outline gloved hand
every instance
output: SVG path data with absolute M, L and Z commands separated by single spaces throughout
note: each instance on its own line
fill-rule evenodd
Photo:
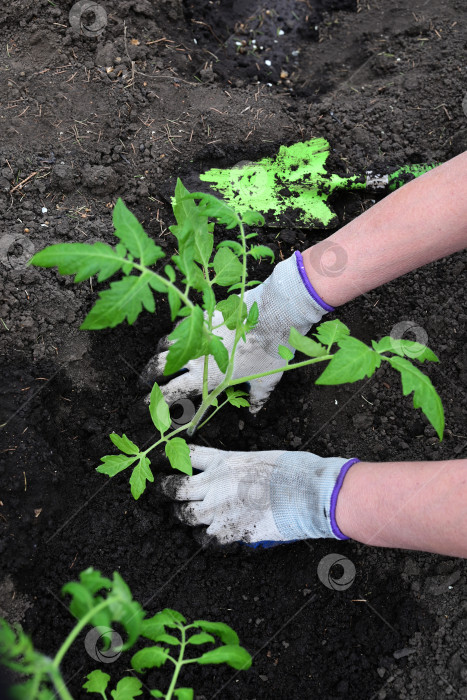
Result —
M 161 481 L 162 491 L 172 499 L 186 502 L 176 506 L 177 517 L 184 523 L 195 526 L 209 526 L 200 539 L 204 543 L 214 540 L 221 544 L 237 542 L 269 544 L 312 538 L 348 539 L 339 529 L 334 516 L 339 492 L 348 469 L 359 460 L 340 458 L 322 458 L 311 453 L 284 451 L 232 452 L 191 445 L 190 450 L 193 467 L 203 472 L 193 476 L 167 476 Z
M 248 311 L 256 300 L 259 308 L 259 320 L 257 325 L 237 347 L 233 378 L 239 378 L 260 372 L 283 367 L 284 361 L 278 354 L 279 343 L 292 349 L 287 340 L 292 326 L 303 334 L 307 333 L 313 324 L 317 323 L 326 312 L 335 310 L 317 295 L 306 275 L 301 254 L 297 251 L 293 256 L 278 264 L 265 282 L 253 289 L 246 291 L 244 298 Z M 161 388 L 166 400 L 170 404 L 182 398 L 191 398 L 202 393 L 202 384 L 204 359 L 200 358 L 187 363 L 188 372 L 172 380 Z M 280 379 L 283 373 L 276 374 L 253 380 L 250 384 L 250 411 L 255 414 L 262 406 Z M 168 352 L 159 352 L 150 360 L 140 377 L 148 387 L 163 374 Z M 215 362 L 212 358 L 209 365 L 208 388 L 213 389 L 220 383 L 223 376 Z M 235 333 L 224 326 L 216 331 L 230 352 L 233 345 Z M 222 314 L 216 310 L 213 319 L 213 327 L 222 323 Z M 159 350 L 167 349 L 168 343 L 166 338 L 164 343 L 160 344 Z

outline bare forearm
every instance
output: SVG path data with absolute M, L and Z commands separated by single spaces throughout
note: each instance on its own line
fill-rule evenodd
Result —
M 357 463 L 349 469 L 339 494 L 336 509 L 336 520 L 341 531 L 349 537 L 369 545 L 429 551 L 452 556 L 467 557 L 467 459 L 460 460 L 429 462 Z
M 313 286 L 324 301 L 333 306 L 337 306 L 423 265 L 460 250 L 467 246 L 467 151 L 455 158 L 414 180 L 392 193 L 370 209 L 325 240 L 306 250 L 303 255 L 306 272 Z

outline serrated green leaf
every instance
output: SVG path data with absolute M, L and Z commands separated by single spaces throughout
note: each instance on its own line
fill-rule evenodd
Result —
M 150 402 L 149 409 L 152 420 L 155 426 L 162 435 L 169 428 L 172 422 L 169 406 L 166 401 L 157 383 L 154 383 L 150 396 Z
M 187 641 L 188 644 L 199 645 L 207 643 L 215 643 L 215 638 L 211 635 L 205 632 L 201 632 L 203 633 L 198 633 L 191 636 Z
M 209 315 L 213 314 L 216 304 L 215 296 L 213 291 L 210 287 L 206 287 L 203 291 L 203 300 L 204 308 Z
M 154 629 L 158 626 L 166 626 L 172 628 L 177 628 L 186 622 L 186 618 L 177 611 L 167 608 L 157 613 L 146 621 L 151 625 L 146 629 Z
M 195 235 L 194 244 L 194 259 L 205 267 L 207 268 L 212 253 L 214 242 L 214 238 L 213 234 L 206 231 L 197 231 Z
M 98 300 L 87 316 L 80 328 L 84 330 L 94 330 L 106 328 L 112 328 L 127 319 L 131 326 L 144 308 L 153 314 L 155 305 L 153 294 L 149 285 L 149 281 L 152 276 L 150 272 L 135 276 L 129 276 L 110 284 L 110 288 L 99 293 Z
M 241 301 L 239 295 L 230 295 L 230 296 L 216 304 L 216 309 L 222 313 L 224 323 L 229 330 L 235 330 L 239 319 L 239 312 Z M 245 303 L 243 301 L 243 306 L 240 318 L 240 322 L 247 318 L 247 308 Z
M 134 654 L 131 660 L 131 664 L 134 670 L 140 672 L 146 669 L 153 668 L 162 666 L 166 661 L 170 653 L 169 649 L 156 646 L 152 647 L 147 647 Z
M 203 332 L 204 320 L 202 308 L 197 306 L 193 308 L 191 315 L 186 318 L 177 326 L 169 336 L 169 340 L 174 341 L 169 350 L 166 365 L 164 371 L 164 375 L 169 375 L 178 371 L 184 367 L 189 360 L 199 357 L 204 353 L 204 336 Z
M 439 439 L 442 440 L 443 436 L 445 422 L 443 405 L 439 396 L 430 379 L 408 360 L 400 357 L 389 357 L 388 360 L 392 367 L 400 372 L 401 378 L 403 395 L 407 396 L 414 391 L 413 402 L 414 407 L 421 409 L 437 432 Z
M 275 257 L 273 252 L 270 247 L 262 245 L 255 245 L 250 248 L 249 253 L 255 260 L 259 260 L 262 257 L 267 257 L 271 258 L 271 262 L 274 262 Z
M 201 192 L 197 192 L 189 195 L 190 198 L 200 200 L 199 209 L 203 214 L 211 218 L 215 218 L 220 224 L 224 224 L 228 230 L 240 225 L 240 219 L 234 210 L 222 200 L 221 200 L 210 194 Z
M 66 583 L 62 588 L 62 593 L 72 595 L 72 600 L 69 606 L 70 612 L 79 620 L 95 606 L 95 602 L 92 594 L 86 588 L 76 581 Z
M 154 481 L 154 477 L 150 468 L 150 461 L 146 456 L 141 456 L 138 463 L 134 468 L 129 481 L 131 488 L 131 492 L 135 500 L 137 500 L 145 490 L 147 481 L 152 482 Z
M 194 693 L 193 689 L 189 688 L 179 688 L 174 690 L 174 694 L 177 699 L 180 700 L 193 700 L 194 694 Z
M 334 343 L 350 334 L 350 330 L 347 326 L 337 319 L 331 321 L 327 321 L 321 324 L 317 327 L 317 331 L 314 335 L 319 341 L 328 347 Z
M 294 355 L 290 349 L 283 345 L 279 345 L 278 348 L 278 353 L 282 358 L 288 362 L 294 358 Z
M 130 649 L 134 644 L 140 635 L 142 623 L 145 613 L 140 604 L 134 600 L 130 588 L 117 571 L 113 573 L 112 592 L 113 596 L 117 596 L 117 600 L 112 600 L 109 608 L 113 620 L 118 622 L 124 627 L 128 637 L 126 642 L 115 649 L 124 651 Z
M 238 670 L 246 670 L 251 667 L 252 661 L 251 655 L 242 647 L 238 645 L 226 645 L 207 652 L 197 659 L 197 663 L 203 665 L 225 663 Z
M 247 393 L 241 390 L 234 390 L 231 386 L 226 389 L 227 400 L 228 398 L 229 403 L 236 407 L 249 407 L 250 403 L 242 397 L 249 395 Z
M 377 342 L 373 340 L 372 343 L 373 348 L 377 353 L 391 352 L 402 357 L 407 357 L 411 359 L 416 359 L 422 363 L 426 361 L 440 362 L 438 358 L 432 350 L 426 346 L 414 341 L 393 338 L 389 336 L 385 336 L 381 340 Z
M 96 469 L 97 473 L 102 473 L 112 477 L 129 467 L 136 461 L 137 457 L 128 457 L 124 455 L 107 455 L 101 458 L 101 462 Z
M 122 678 L 118 683 L 115 690 L 111 691 L 111 695 L 114 700 L 131 700 L 143 694 L 142 687 L 142 682 L 138 679 L 132 676 Z
M 223 247 L 227 247 L 231 249 L 237 256 L 241 256 L 243 253 L 243 249 L 242 245 L 238 242 L 233 240 L 224 240 L 217 245 L 217 249 L 219 249 Z
M 217 251 L 213 261 L 214 270 L 216 274 L 213 281 L 220 286 L 228 286 L 239 282 L 242 275 L 242 264 L 230 248 L 223 247 Z
M 179 437 L 175 437 L 165 443 L 165 453 L 172 467 L 190 476 L 192 475 L 192 467 L 189 448 L 185 440 Z
M 81 687 L 89 693 L 99 693 L 104 696 L 106 690 L 110 679 L 110 675 L 103 672 L 98 668 L 87 675 L 86 678 L 88 679 L 86 683 Z
M 106 280 L 122 268 L 125 262 L 121 255 L 110 246 L 100 241 L 93 244 L 77 243 L 66 243 L 49 246 L 34 255 L 29 264 L 46 268 L 57 267 L 60 274 L 67 275 L 75 274 L 74 283 L 83 281 L 98 273 L 98 282 Z
M 139 452 L 139 448 L 124 434 L 121 436 L 115 433 L 111 433 L 109 436 L 113 444 L 122 452 L 128 455 L 137 455 Z
M 229 353 L 227 349 L 224 345 L 221 339 L 217 336 L 213 334 L 210 338 L 208 346 L 208 350 L 209 354 L 213 356 L 221 372 L 225 373 L 227 370 L 229 358 Z
M 237 634 L 228 624 L 221 622 L 214 622 L 203 620 L 195 620 L 192 625 L 200 628 L 204 631 L 218 637 L 225 645 L 239 645 L 239 639 Z
M 290 330 L 288 342 L 296 349 L 310 357 L 320 357 L 327 354 L 327 348 L 313 340 L 299 333 L 293 326 Z
M 242 219 L 244 223 L 250 226 L 257 225 L 262 226 L 266 223 L 263 215 L 255 211 L 251 210 L 243 213 L 242 215 Z
M 349 336 L 344 336 L 338 341 L 339 349 L 333 356 L 326 368 L 316 381 L 317 385 L 334 385 L 346 383 L 352 383 L 366 377 L 371 377 L 375 371 L 381 364 L 381 356 L 363 343 L 357 339 Z
M 130 210 L 126 206 L 120 197 L 113 210 L 113 221 L 116 235 L 134 257 L 139 259 L 143 265 L 150 266 L 165 255 L 161 248 L 155 244 L 153 240 L 149 238 L 138 220 Z
M 80 584 L 83 586 L 93 595 L 103 589 L 109 590 L 112 585 L 112 581 L 107 577 L 102 576 L 101 572 L 89 566 L 88 568 L 79 573 Z
M 244 323 L 245 328 L 245 332 L 247 333 L 254 329 L 258 322 L 259 318 L 259 309 L 256 300 L 252 305 L 249 311 L 245 324 Z

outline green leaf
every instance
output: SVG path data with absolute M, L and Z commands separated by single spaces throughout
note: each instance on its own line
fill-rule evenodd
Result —
M 249 253 L 255 260 L 259 260 L 262 257 L 267 257 L 271 258 L 271 262 L 274 262 L 274 257 L 275 259 L 274 252 L 268 246 L 260 245 L 255 245 L 250 248 Z
M 150 266 L 165 255 L 161 248 L 154 243 L 145 232 L 139 221 L 134 215 L 126 206 L 123 201 L 119 197 L 113 211 L 113 221 L 116 235 L 134 257 L 140 259 L 141 263 L 146 266 Z
M 217 245 L 217 249 L 219 249 L 223 247 L 227 247 L 231 249 L 237 256 L 241 256 L 243 253 L 243 248 L 241 244 L 239 242 L 231 240 L 225 240 L 223 241 Z
M 179 688 L 174 690 L 174 694 L 177 699 L 180 700 L 193 700 L 194 694 L 194 693 L 193 689 L 189 688 Z
M 165 443 L 165 453 L 172 467 L 190 476 L 192 475 L 192 467 L 189 448 L 185 440 L 179 437 L 175 437 Z
M 203 291 L 203 298 L 204 308 L 210 316 L 212 315 L 215 309 L 216 303 L 215 296 L 213 291 L 210 287 L 206 287 Z
M 411 359 L 416 359 L 422 363 L 426 361 L 440 362 L 438 358 L 433 351 L 426 346 L 413 341 L 402 339 L 396 339 L 389 336 L 385 336 L 381 340 L 377 342 L 373 340 L 372 343 L 373 348 L 377 353 L 391 352 L 402 357 L 407 357 Z
M 445 422 L 443 406 L 440 398 L 430 379 L 425 375 L 414 365 L 405 358 L 397 357 L 389 357 L 388 360 L 392 367 L 400 372 L 402 385 L 403 395 L 407 396 L 414 391 L 413 402 L 414 407 L 421 409 L 437 432 L 439 439 L 442 440 L 443 436 Z
M 149 409 L 152 420 L 155 426 L 162 435 L 169 428 L 172 422 L 169 406 L 166 401 L 157 383 L 154 383 L 150 396 L 150 402 Z
M 93 596 L 103 589 L 107 590 L 111 588 L 112 582 L 109 578 L 102 576 L 101 572 L 92 567 L 88 567 L 79 574 L 80 584 L 86 588 Z
M 216 309 L 222 313 L 224 323 L 229 330 L 236 330 L 241 301 L 239 296 L 234 294 L 217 303 Z M 243 301 L 243 306 L 240 318 L 241 323 L 242 321 L 247 318 L 247 308 L 245 303 Z
M 190 644 L 199 645 L 207 643 L 215 643 L 215 638 L 211 635 L 205 632 L 196 634 L 193 635 L 186 641 Z
M 347 326 L 337 319 L 322 323 L 317 328 L 317 333 L 314 334 L 320 342 L 329 347 L 331 345 L 341 339 L 350 334 L 350 330 Z
M 112 477 L 124 470 L 135 462 L 137 458 L 136 456 L 132 456 L 128 457 L 124 455 L 107 455 L 101 458 L 101 463 L 96 469 L 97 472 L 105 474 Z
M 134 698 L 143 694 L 142 687 L 142 682 L 138 679 L 134 677 L 123 677 L 118 683 L 115 690 L 111 691 L 111 695 L 114 700 L 133 700 Z
M 248 314 L 245 324 L 245 332 L 247 333 L 251 331 L 257 324 L 259 319 L 259 309 L 256 300 L 252 305 Z
M 203 265 L 203 267 L 207 268 L 212 253 L 214 242 L 214 237 L 212 233 L 201 231 L 197 231 L 195 235 L 194 246 L 195 249 L 194 254 L 194 259 Z
M 89 693 L 100 693 L 104 698 L 108 684 L 110 680 L 110 675 L 103 672 L 98 668 L 87 675 L 86 677 L 88 680 L 82 687 Z
M 228 398 L 229 403 L 236 407 L 249 407 L 250 403 L 245 399 L 241 397 L 249 395 L 241 390 L 234 390 L 231 386 L 226 389 L 227 400 Z
M 166 661 L 170 653 L 169 649 L 156 646 L 152 647 L 147 647 L 134 654 L 131 660 L 131 664 L 134 670 L 140 672 L 146 669 L 162 666 Z
M 174 636 L 164 632 L 163 632 L 157 637 L 159 638 L 152 640 L 154 641 L 168 644 L 173 645 L 180 645 L 180 641 Z
M 250 226 L 257 225 L 262 226 L 266 223 L 263 215 L 255 211 L 251 210 L 249 211 L 245 211 L 242 215 L 242 219 L 244 223 Z
M 338 342 L 340 349 L 336 352 L 323 372 L 315 382 L 319 385 L 334 385 L 346 383 L 352 383 L 366 377 L 371 377 L 375 371 L 381 364 L 381 356 L 359 340 L 353 337 L 347 336 L 343 336 Z
M 208 351 L 210 355 L 214 356 L 215 359 L 220 371 L 224 374 L 227 370 L 229 358 L 229 353 L 227 349 L 224 345 L 219 337 L 213 334 L 212 334 L 209 341 L 208 347 Z
M 66 243 L 49 246 L 34 255 L 29 264 L 46 268 L 57 267 L 60 274 L 67 275 L 75 274 L 75 283 L 88 279 L 98 273 L 98 281 L 101 282 L 110 277 L 123 267 L 125 262 L 122 255 L 117 252 L 110 246 L 101 242 L 97 242 L 93 244 L 77 243 Z
M 288 342 L 296 349 L 310 357 L 320 357 L 327 354 L 327 349 L 319 343 L 299 333 L 293 326 L 290 330 Z
M 145 490 L 147 481 L 152 482 L 154 481 L 154 477 L 150 468 L 150 460 L 144 456 L 140 456 L 139 462 L 133 470 L 132 474 L 129 481 L 131 488 L 131 492 L 135 500 L 137 500 Z
M 139 449 L 124 433 L 121 437 L 115 433 L 111 433 L 109 436 L 113 444 L 122 452 L 128 455 L 135 455 L 139 454 Z
M 227 230 L 240 225 L 240 219 L 234 210 L 223 201 L 210 194 L 199 192 L 188 195 L 193 199 L 199 199 L 200 203 L 198 207 L 203 214 L 211 218 L 215 218 L 218 222 L 218 223 L 226 225 Z
M 207 652 L 197 659 L 197 663 L 202 665 L 211 664 L 227 663 L 230 666 L 238 670 L 246 670 L 251 667 L 252 661 L 251 655 L 242 647 L 237 645 L 226 645 Z
M 213 634 L 219 638 L 224 644 L 231 645 L 239 645 L 239 639 L 237 634 L 228 624 L 221 622 L 214 622 L 202 620 L 197 620 L 193 622 L 193 626 L 199 627 L 204 631 L 208 633 Z
M 161 626 L 165 626 L 173 628 L 177 628 L 186 623 L 186 618 L 178 612 L 172 609 L 167 608 L 159 612 L 149 619 L 153 627 L 157 625 Z
M 242 264 L 234 253 L 229 248 L 223 247 L 216 252 L 213 263 L 214 268 L 216 275 L 213 281 L 217 284 L 223 286 L 228 286 L 239 282 L 241 278 L 243 269 Z
M 87 316 L 81 327 L 82 330 L 93 330 L 107 328 L 112 328 L 127 319 L 129 324 L 132 325 L 144 308 L 153 314 L 155 306 L 153 294 L 149 285 L 149 281 L 152 275 L 148 272 L 137 276 L 128 276 L 110 284 L 110 288 L 99 293 L 98 300 Z
M 282 358 L 288 362 L 294 358 L 294 355 L 290 349 L 283 345 L 279 345 L 278 348 L 278 353 Z
M 164 372 L 164 375 L 169 375 L 178 371 L 184 367 L 189 360 L 197 358 L 203 354 L 203 336 L 204 316 L 201 307 L 195 306 L 192 311 L 191 315 L 184 319 L 173 331 L 169 336 L 169 340 L 174 341 L 170 347 Z
M 76 581 L 66 583 L 62 588 L 62 593 L 72 595 L 72 600 L 69 605 L 70 611 L 77 619 L 81 619 L 86 614 L 95 607 L 95 603 L 93 595 L 86 588 Z
M 150 690 L 150 695 L 154 697 L 160 698 L 164 698 L 165 696 L 162 692 L 156 689 L 152 689 L 154 690 Z

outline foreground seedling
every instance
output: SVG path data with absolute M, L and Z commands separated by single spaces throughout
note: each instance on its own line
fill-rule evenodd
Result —
M 11 697 L 20 700 L 73 700 L 65 682 L 60 668 L 65 655 L 87 625 L 97 628 L 105 652 L 126 652 L 148 639 L 155 644 L 137 650 L 129 661 L 132 671 L 139 674 L 149 669 L 158 668 L 168 663 L 172 664 L 173 674 L 165 693 L 157 689 L 148 690 L 147 696 L 166 699 L 193 700 L 192 688 L 176 687 L 180 671 L 189 664 L 207 665 L 225 663 L 238 670 L 250 669 L 252 661 L 250 654 L 240 645 L 237 634 L 227 624 L 198 620 L 186 625 L 186 619 L 177 611 L 166 609 L 149 618 L 139 603 L 133 599 L 130 589 L 118 573 L 114 573 L 113 580 L 104 577 L 99 571 L 90 568 L 80 573 L 80 581 L 67 583 L 61 592 L 71 595 L 70 611 L 77 621 L 53 659 L 36 650 L 31 640 L 18 625 L 12 626 L 0 617 L 0 662 L 18 674 L 28 676 L 28 680 L 11 688 Z M 131 700 L 143 694 L 143 682 L 135 675 L 129 675 L 120 679 L 116 684 L 109 674 L 97 669 L 89 673 L 82 689 L 95 694 L 106 700 Z M 125 643 L 111 648 L 114 624 L 122 626 L 127 636 Z M 218 645 L 197 656 L 193 656 L 199 646 Z
M 431 382 L 409 358 L 422 362 L 439 360 L 429 348 L 412 341 L 385 337 L 369 346 L 351 336 L 348 327 L 338 320 L 324 322 L 317 327 L 312 339 L 291 328 L 289 344 L 308 358 L 296 363 L 289 347 L 279 346 L 278 351 L 285 364 L 282 368 L 233 379 L 236 350 L 258 322 L 259 312 L 256 302 L 248 309 L 244 300 L 246 289 L 260 282 L 247 279 L 247 259 L 274 258 L 271 249 L 263 245 L 249 245 L 249 241 L 258 235 L 254 232 L 247 233 L 244 227 L 264 223 L 263 217 L 255 212 L 244 212 L 241 217 L 225 203 L 206 193 L 190 194 L 179 180 L 176 187 L 173 208 L 177 223 L 169 228 L 177 239 L 178 251 L 162 269 L 152 268 L 166 254 L 147 235 L 136 218 L 119 198 L 113 212 L 115 234 L 119 241 L 115 247 L 99 242 L 92 244 L 73 243 L 53 245 L 36 254 L 30 263 L 38 266 L 57 267 L 61 274 L 74 274 L 77 283 L 96 275 L 99 283 L 120 272 L 123 278 L 110 283 L 110 288 L 99 293 L 99 298 L 80 328 L 88 330 L 111 328 L 126 320 L 132 325 L 143 309 L 155 312 L 154 291 L 167 296 L 173 321 L 182 318 L 169 337 L 171 344 L 163 374 L 171 375 L 183 369 L 190 360 L 204 357 L 204 367 L 201 405 L 190 422 L 173 430 L 169 407 L 157 382 L 151 391 L 149 411 L 160 438 L 143 451 L 125 435 L 110 434 L 110 439 L 121 452 L 117 455 L 106 455 L 96 470 L 111 477 L 131 467 L 130 483 L 132 495 L 137 499 L 153 479 L 148 453 L 163 445 L 171 466 L 191 476 L 192 470 L 188 445 L 178 434 L 185 430 L 190 436 L 227 403 L 240 407 L 249 405 L 245 392 L 235 387 L 252 380 L 272 374 L 324 362 L 328 364 L 315 384 L 335 385 L 354 382 L 372 375 L 385 361 L 400 373 L 404 397 L 413 392 L 414 408 L 421 408 L 442 440 L 444 416 L 441 400 Z M 223 240 L 214 250 L 213 222 L 238 230 L 237 240 Z M 215 310 L 222 314 L 223 326 L 235 333 L 231 350 L 227 349 L 213 324 Z M 223 378 L 213 390 L 208 390 L 209 362 L 216 362 Z M 214 290 L 227 287 L 228 297 L 218 301 Z M 200 304 L 192 300 L 194 294 L 201 298 Z

